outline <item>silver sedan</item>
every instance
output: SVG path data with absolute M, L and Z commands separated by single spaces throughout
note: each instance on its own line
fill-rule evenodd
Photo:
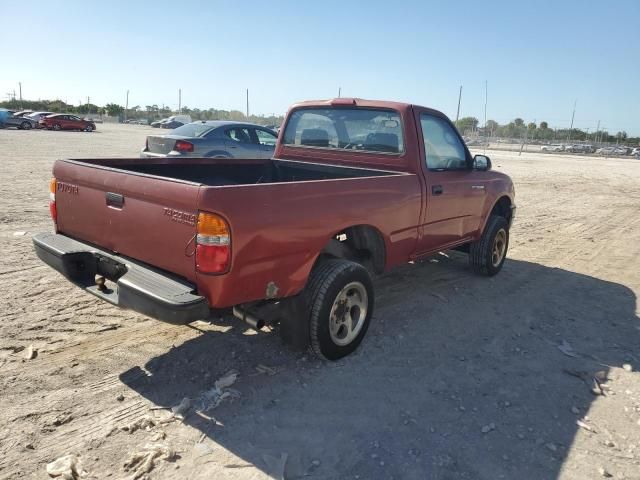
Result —
M 272 158 L 278 134 L 265 127 L 251 123 L 224 121 L 197 121 L 179 127 L 165 135 L 151 135 L 147 137 L 146 144 L 141 153 L 141 158 L 174 157 L 201 157 L 224 158 L 263 159 Z
M 17 112 L 5 120 L 4 125 L 6 127 L 15 127 L 19 129 L 28 130 L 28 129 L 37 128 L 38 122 L 26 116 L 33 112 L 29 110 L 30 111 L 25 111 Z

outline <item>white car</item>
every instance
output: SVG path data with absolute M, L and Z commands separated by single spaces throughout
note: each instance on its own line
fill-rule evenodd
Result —
M 541 151 L 552 152 L 561 152 L 565 149 L 564 145 L 560 144 L 552 144 L 550 145 L 545 145 L 541 147 Z
M 605 147 L 601 148 L 596 151 L 596 154 L 603 155 L 626 155 L 627 153 L 627 149 L 623 147 L 619 147 L 611 146 L 609 147 Z
M 55 112 L 43 111 L 36 111 L 26 116 L 38 123 L 40 120 L 49 115 L 51 115 Z

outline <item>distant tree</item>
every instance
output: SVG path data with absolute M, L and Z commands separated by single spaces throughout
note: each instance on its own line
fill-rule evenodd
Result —
M 527 126 L 528 129 L 531 130 L 536 130 L 537 126 L 535 122 L 530 122 Z
M 544 130 L 548 129 L 548 123 L 546 121 L 542 121 L 540 124 L 540 129 Z
M 108 103 L 110 104 L 105 105 L 104 109 L 106 112 L 108 116 L 115 117 L 121 115 L 124 111 L 124 107 L 121 106 L 117 104 L 112 103 Z
M 470 130 L 475 130 L 477 127 L 479 122 L 477 118 L 473 117 L 464 117 L 459 119 L 455 124 L 459 132 L 463 134 Z
M 521 118 L 518 118 L 514 119 L 513 123 L 516 127 L 520 127 L 524 126 L 524 120 Z
M 75 109 L 77 113 L 82 114 L 89 114 L 94 113 L 94 114 L 99 112 L 100 107 L 94 104 L 82 104 L 75 108 Z
M 495 132 L 499 127 L 499 123 L 494 120 L 488 120 L 486 123 L 486 129 L 490 132 Z

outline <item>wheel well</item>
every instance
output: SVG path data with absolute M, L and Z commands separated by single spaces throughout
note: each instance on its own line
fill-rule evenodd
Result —
M 374 227 L 367 225 L 358 225 L 347 228 L 342 231 L 337 233 L 325 246 L 320 253 L 319 260 L 326 257 L 339 258 L 344 258 L 359 263 L 372 272 L 379 274 L 383 273 L 386 261 L 386 252 L 384 240 L 379 230 Z
M 512 216 L 511 201 L 509 197 L 503 195 L 496 203 L 489 215 L 496 215 L 504 217 L 508 221 L 510 221 Z

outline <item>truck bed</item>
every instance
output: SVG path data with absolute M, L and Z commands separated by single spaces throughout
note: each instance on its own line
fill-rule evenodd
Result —
M 176 158 L 169 163 L 164 159 L 134 159 L 93 159 L 73 160 L 69 162 L 79 162 L 163 178 L 186 181 L 208 186 L 248 185 L 262 183 L 279 183 L 320 180 L 372 177 L 402 174 L 397 172 L 363 168 L 357 168 L 274 159 L 266 160 Z
M 160 159 L 102 159 L 60 160 L 55 163 L 53 172 L 56 179 L 57 233 L 172 274 L 193 285 L 195 291 L 204 296 L 211 307 L 222 308 L 265 297 L 267 285 L 277 285 L 278 296 L 290 296 L 300 291 L 319 252 L 336 234 L 353 225 L 372 225 L 387 241 L 390 254 L 385 260 L 390 264 L 406 261 L 415 246 L 420 210 L 421 187 L 417 175 L 409 173 L 286 160 L 190 159 L 164 158 Z M 201 274 L 196 269 L 194 256 L 197 216 L 202 211 L 219 215 L 229 223 L 231 234 L 231 265 L 228 273 L 221 275 Z

